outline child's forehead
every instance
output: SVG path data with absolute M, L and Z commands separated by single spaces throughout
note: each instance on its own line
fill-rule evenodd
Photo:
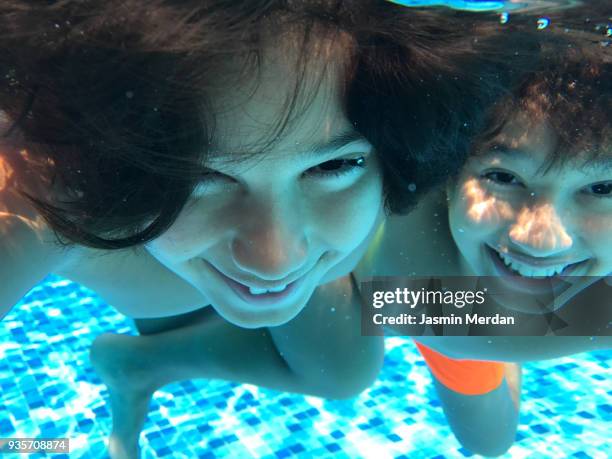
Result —
M 509 117 L 494 136 L 484 141 L 474 149 L 475 156 L 492 164 L 510 161 L 517 163 L 528 163 L 531 167 L 537 166 L 542 173 L 553 171 L 559 172 L 566 169 L 574 169 L 586 173 L 611 171 L 612 165 L 612 143 L 602 145 L 597 143 L 591 146 L 588 142 L 562 142 L 562 138 L 567 137 L 567 133 L 560 133 L 547 116 L 536 117 L 531 113 L 524 111 L 518 111 Z M 577 125 L 575 133 L 580 134 L 581 127 Z
M 208 157 L 208 165 L 217 165 L 247 162 L 257 162 L 262 160 L 301 163 L 305 163 L 329 160 L 331 156 L 356 152 L 365 152 L 371 150 L 372 146 L 363 136 L 349 125 L 341 129 L 323 133 L 314 134 L 309 138 L 299 141 L 289 140 L 291 135 L 286 138 L 276 139 L 266 144 L 259 143 L 231 149 L 215 149 Z

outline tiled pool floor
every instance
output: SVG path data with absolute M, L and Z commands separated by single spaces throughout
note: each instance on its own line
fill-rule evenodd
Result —
M 148 421 L 142 436 L 143 458 L 202 458 L 225 457 L 299 458 L 326 457 L 351 458 L 460 458 L 473 456 L 457 444 L 445 421 L 426 368 L 411 342 L 402 338 L 389 338 L 386 362 L 377 382 L 358 398 L 350 401 L 329 401 L 219 381 L 196 380 L 173 384 L 155 393 Z M 105 403 L 106 392 L 88 362 L 88 346 L 97 335 L 106 331 L 133 333 L 131 323 L 88 290 L 54 275 L 31 291 L 0 325 L 0 437 L 71 437 L 71 458 L 105 458 L 105 441 L 110 429 L 110 415 Z M 609 440 L 612 417 L 611 352 L 592 352 L 573 357 L 525 365 L 521 422 L 516 443 L 505 457 L 520 458 L 612 458 Z M 47 456 L 61 459 L 69 456 L 56 454 Z M 46 457 L 36 453 L 29 458 Z

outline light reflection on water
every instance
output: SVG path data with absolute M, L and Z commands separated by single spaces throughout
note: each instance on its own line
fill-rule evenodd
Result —
M 409 7 L 421 7 L 444 6 L 458 10 L 471 11 L 504 11 L 513 13 L 541 10 L 558 10 L 581 5 L 584 3 L 579 0 L 533 0 L 521 1 L 517 0 L 501 1 L 477 0 L 388 0 L 394 3 Z

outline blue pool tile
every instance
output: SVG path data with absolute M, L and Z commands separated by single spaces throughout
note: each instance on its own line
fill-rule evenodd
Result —
M 540 424 L 530 425 L 531 430 L 539 434 L 542 434 L 550 431 L 549 430 L 545 425 Z
M 261 423 L 261 421 L 259 418 L 253 417 L 248 417 L 250 418 L 246 419 L 247 424 L 253 426 L 257 425 Z
M 283 448 L 285 449 L 280 450 L 275 453 L 277 458 L 282 459 L 289 457 L 293 454 L 292 453 L 288 448 Z
M 386 366 L 373 386 L 351 401 L 329 401 L 220 381 L 187 380 L 164 388 L 152 400 L 150 413 L 141 442 L 144 459 L 160 457 L 237 458 L 257 457 L 267 459 L 278 457 L 349 459 L 361 456 L 361 438 L 368 449 L 375 445 L 391 457 L 414 459 L 473 457 L 471 453 L 456 441 L 446 423 L 427 368 L 410 340 L 393 338 L 386 340 Z M 110 431 L 111 421 L 106 400 L 108 394 L 90 365 L 87 354 L 92 340 L 103 332 L 136 334 L 132 323 L 84 288 L 53 275 L 40 285 L 0 325 L 0 342 L 18 342 L 18 347 L 8 348 L 0 362 L 0 389 L 6 402 L 0 409 L 0 433 L 15 436 L 28 432 L 87 436 L 87 445 L 73 448 L 71 459 L 96 459 L 105 457 L 105 437 Z M 612 391 L 609 387 L 610 353 L 598 351 L 561 359 L 525 364 L 521 416 L 514 449 L 504 457 L 560 457 L 558 448 L 563 447 L 563 457 L 600 459 L 605 450 L 612 410 Z M 62 312 L 47 322 L 45 309 L 59 308 Z M 39 408 L 51 408 L 59 416 L 52 421 Z
M 458 450 L 464 458 L 465 457 L 472 457 L 475 455 L 464 447 L 459 447 Z
M 173 453 L 172 449 L 171 449 L 166 446 L 162 447 L 157 450 L 157 456 L 160 457 L 169 456 L 173 454 Z
M 209 447 L 214 448 L 212 449 L 217 448 L 223 445 L 224 445 L 225 442 L 221 439 L 217 438 L 218 439 L 213 439 L 208 443 Z
M 592 456 L 589 455 L 581 451 L 575 453 L 570 457 L 574 457 L 580 459 L 592 459 Z
M 376 427 L 381 425 L 385 423 L 384 422 L 381 418 L 377 417 L 374 418 L 369 421 L 369 422 L 372 427 Z
M 565 420 L 560 420 L 559 425 L 564 432 L 568 435 L 574 435 L 582 432 L 583 428 L 583 427 L 577 424 L 569 422 Z
M 292 432 L 296 432 L 300 430 L 302 430 L 302 426 L 299 424 L 290 424 L 286 427 Z
M 4 435 L 10 434 L 10 433 L 14 432 L 14 427 L 10 420 L 6 419 L 0 419 L 0 432 Z
M 225 436 L 223 439 L 225 443 L 231 443 L 237 441 L 238 441 L 238 437 L 236 435 L 232 434 Z
M 298 454 L 305 451 L 305 449 L 303 445 L 299 444 L 296 444 L 289 447 L 292 453 L 297 454 Z

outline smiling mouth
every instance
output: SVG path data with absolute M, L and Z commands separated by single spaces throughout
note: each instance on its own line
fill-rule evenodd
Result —
M 570 275 L 578 266 L 587 261 L 586 259 L 575 262 L 564 263 L 560 262 L 546 264 L 540 261 L 536 264 L 529 264 L 517 259 L 510 254 L 501 252 L 487 245 L 487 249 L 496 262 L 497 267 L 501 265 L 503 269 L 509 274 L 525 278 L 536 279 L 552 279 L 557 277 Z
M 226 282 L 238 296 L 247 302 L 252 304 L 271 305 L 278 303 L 292 295 L 301 284 L 305 276 L 302 276 L 298 279 L 280 288 L 268 290 L 264 289 L 254 289 L 236 281 L 222 274 Z
M 303 274 L 298 278 L 288 283 L 266 288 L 249 286 L 237 281 L 226 275 L 206 260 L 200 259 L 205 265 L 224 281 L 224 282 L 242 301 L 252 305 L 275 307 L 286 304 L 288 299 L 294 297 L 304 282 L 310 272 L 314 269 L 317 264 Z

